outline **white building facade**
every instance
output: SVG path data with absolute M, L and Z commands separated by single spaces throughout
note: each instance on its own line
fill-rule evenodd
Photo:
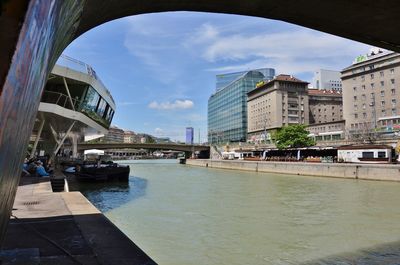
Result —
M 328 70 L 324 69 L 320 69 L 314 72 L 313 85 L 315 89 L 319 89 L 332 90 L 341 91 L 342 89 L 341 75 L 340 71 Z

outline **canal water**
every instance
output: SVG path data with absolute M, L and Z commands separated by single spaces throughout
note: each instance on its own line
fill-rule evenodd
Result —
M 80 188 L 84 195 L 141 248 L 158 263 L 170 265 L 236 264 L 240 265 L 279 264 L 400 264 L 400 183 L 284 175 L 203 168 L 177 164 L 176 160 L 137 160 L 123 162 L 131 166 L 131 176 L 128 184 L 90 184 Z

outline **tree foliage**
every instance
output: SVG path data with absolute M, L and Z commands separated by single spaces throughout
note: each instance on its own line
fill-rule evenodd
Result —
M 307 127 L 304 125 L 290 125 L 282 128 L 276 133 L 275 138 L 277 149 L 306 147 L 315 145 L 315 141 L 312 138 L 308 137 L 309 132 L 305 129 Z

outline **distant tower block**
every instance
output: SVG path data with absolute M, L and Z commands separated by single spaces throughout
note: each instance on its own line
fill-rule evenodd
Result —
M 193 144 L 194 140 L 194 131 L 193 127 L 187 127 L 186 130 L 186 144 Z

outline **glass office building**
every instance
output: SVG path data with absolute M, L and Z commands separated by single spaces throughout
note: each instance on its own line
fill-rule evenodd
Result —
M 273 78 L 273 76 L 265 76 L 264 73 L 272 74 L 276 73 L 274 69 L 264 68 L 272 71 L 251 70 L 245 72 L 235 73 L 217 76 L 217 91 L 211 95 L 208 101 L 208 142 L 212 144 L 225 144 L 228 142 L 242 142 L 246 141 L 247 129 L 247 93 L 256 87 L 256 85 L 259 81 Z M 235 79 L 227 83 L 229 79 L 235 77 Z
M 194 142 L 194 129 L 191 127 L 187 127 L 186 130 L 186 144 L 193 144 Z
M 234 81 L 247 73 L 249 71 L 243 71 L 239 72 L 231 73 L 216 75 L 216 91 L 218 91 L 225 87 Z M 264 79 L 269 80 L 273 79 L 275 75 L 275 69 L 271 68 L 263 68 L 259 69 L 255 69 L 251 71 L 256 71 L 260 72 L 264 75 Z

